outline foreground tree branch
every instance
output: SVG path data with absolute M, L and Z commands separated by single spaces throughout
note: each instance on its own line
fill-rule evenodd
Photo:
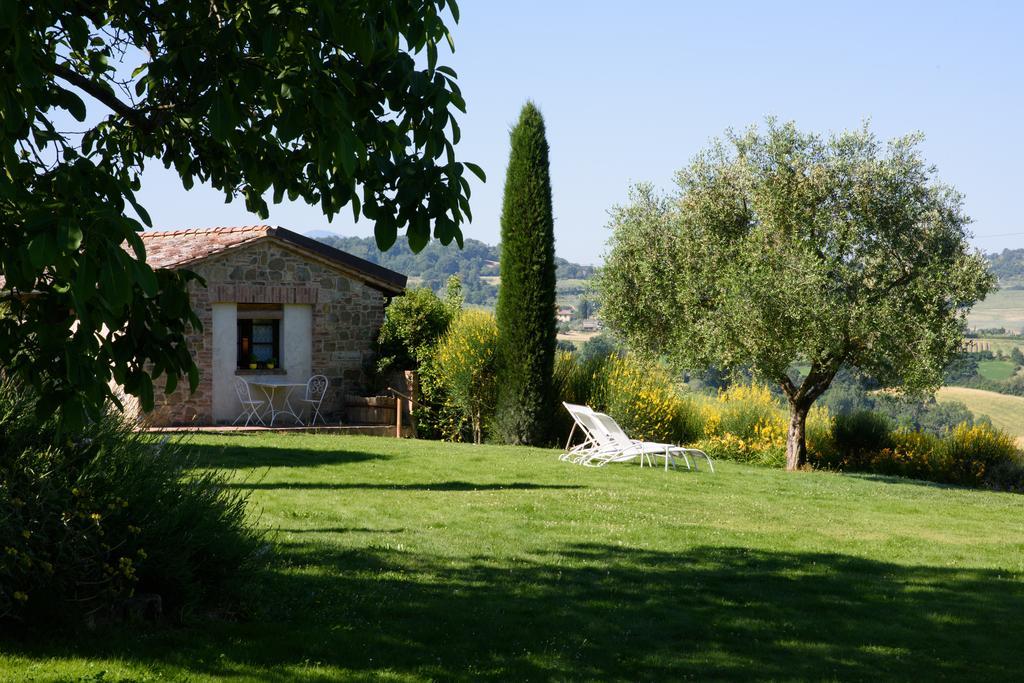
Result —
M 387 3 L 254 0 L 238 3 L 185 0 L 178 2 L 45 0 L 5 3 L 0 18 L 0 103 L 5 121 L 0 132 L 0 289 L 18 296 L 0 295 L 0 371 L 32 386 L 42 414 L 61 413 L 72 428 L 98 416 L 120 385 L 146 408 L 153 404 L 154 380 L 162 377 L 169 392 L 184 377 L 196 387 L 198 372 L 183 342 L 200 325 L 189 304 L 188 286 L 202 286 L 191 274 L 153 271 L 137 233 L 151 221 L 136 197 L 144 164 L 155 159 L 178 174 L 184 189 L 201 182 L 245 203 L 245 209 L 266 219 L 270 202 L 300 199 L 319 206 L 329 219 L 344 209 L 374 222 L 378 245 L 386 250 L 403 234 L 416 252 L 433 239 L 462 244 L 462 224 L 470 219 L 468 173 L 484 179 L 480 167 L 455 160 L 456 114 L 466 110 L 454 71 L 438 63 L 438 45 L 450 41 L 448 24 L 458 20 L 458 5 L 451 0 L 399 0 Z M 82 133 L 65 133 L 57 120 L 91 121 L 89 106 L 110 110 Z M 43 290 L 46 296 L 21 296 Z

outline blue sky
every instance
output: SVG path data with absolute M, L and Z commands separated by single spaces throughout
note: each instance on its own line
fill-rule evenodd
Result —
M 927 159 L 938 167 L 940 178 L 965 194 L 977 246 L 987 251 L 1024 247 L 1024 226 L 1016 201 L 1024 185 L 1022 126 L 1024 122 L 1024 3 L 996 3 L 602 2 L 461 0 L 462 20 L 453 30 L 457 51 L 442 60 L 457 70 L 469 110 L 461 119 L 463 135 L 459 156 L 484 166 L 489 182 L 475 185 L 472 201 L 475 221 L 464 229 L 466 236 L 492 243 L 498 242 L 501 196 L 508 151 L 508 130 L 525 99 L 534 99 L 546 117 L 551 156 L 558 254 L 576 262 L 599 263 L 607 236 L 607 209 L 625 200 L 630 185 L 641 180 L 670 188 L 674 173 L 724 130 L 762 122 L 767 114 L 794 121 L 802 128 L 824 133 L 859 126 L 866 118 L 883 139 L 918 130 L 928 136 L 923 146 Z M 159 229 L 256 223 L 240 201 L 225 205 L 221 195 L 205 187 L 184 192 L 175 176 L 155 164 L 145 174 L 141 197 Z M 272 206 L 269 222 L 302 231 L 325 229 L 344 234 L 371 235 L 373 227 L 365 220 L 354 224 L 346 211 L 330 225 L 314 206 L 287 204 Z

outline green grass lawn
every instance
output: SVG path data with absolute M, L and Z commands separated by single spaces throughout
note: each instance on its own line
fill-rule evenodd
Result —
M 552 451 L 338 436 L 263 435 L 194 438 L 208 464 L 230 471 L 237 486 L 254 486 L 253 516 L 274 532 L 277 559 L 249 587 L 239 615 L 197 616 L 185 627 L 151 626 L 84 633 L 68 639 L 22 637 L 0 647 L 0 680 L 100 680 L 215 680 L 308 681 L 355 680 L 744 679 L 1019 679 L 1024 628 L 1024 497 L 872 477 L 782 472 L 719 462 L 719 472 L 667 472 L 622 465 L 593 470 L 559 462 Z
M 978 373 L 984 378 L 995 381 L 1003 381 L 1009 379 L 1016 373 L 1018 366 L 1014 363 L 1010 361 L 994 360 L 979 361 L 978 368 Z

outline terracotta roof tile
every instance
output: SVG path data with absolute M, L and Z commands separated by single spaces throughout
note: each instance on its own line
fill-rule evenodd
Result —
M 153 268 L 177 268 L 263 238 L 276 238 L 332 262 L 341 269 L 349 272 L 354 271 L 364 276 L 368 284 L 390 295 L 401 294 L 406 286 L 406 276 L 355 256 L 308 237 L 283 228 L 267 225 L 249 225 L 251 226 L 199 228 L 165 231 L 147 231 L 140 234 L 146 249 L 147 261 Z
M 253 225 L 236 227 L 221 227 L 164 231 L 149 231 L 140 233 L 146 248 L 148 264 L 157 268 L 174 268 L 247 243 L 271 235 L 274 228 L 268 225 Z

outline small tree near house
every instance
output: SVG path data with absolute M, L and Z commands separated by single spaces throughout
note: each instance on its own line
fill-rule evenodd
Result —
M 887 385 L 913 392 L 930 391 L 942 384 L 943 370 L 962 346 L 966 311 L 995 284 L 981 256 L 969 249 L 962 196 L 936 181 L 936 170 L 926 164 L 917 148 L 922 137 L 913 134 L 882 145 L 866 127 L 825 139 L 770 120 L 765 133 L 753 129 L 713 145 L 677 176 L 678 191 L 661 197 L 648 186 L 635 187 L 629 204 L 613 210 L 611 249 L 599 282 L 603 293 L 602 318 L 635 348 L 670 358 L 681 367 L 750 367 L 757 376 L 780 386 L 788 401 L 791 414 L 787 441 L 787 470 L 802 467 L 806 461 L 805 426 L 807 414 L 843 365 L 860 368 Z M 789 368 L 799 360 L 811 365 L 800 383 L 790 378 Z

